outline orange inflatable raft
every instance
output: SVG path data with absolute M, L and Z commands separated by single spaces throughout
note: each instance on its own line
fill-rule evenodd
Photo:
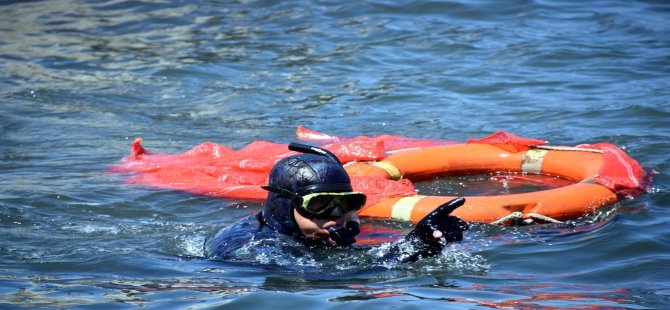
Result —
M 439 146 L 417 149 L 402 150 L 393 153 L 382 161 L 374 162 L 357 162 L 346 165 L 347 172 L 353 176 L 365 176 L 374 175 L 396 180 L 406 178 L 412 181 L 418 181 L 438 176 L 461 175 L 506 172 L 553 175 L 575 181 L 573 185 L 536 192 L 506 195 L 466 197 L 466 204 L 453 213 L 466 221 L 494 223 L 504 223 L 514 220 L 525 223 L 542 222 L 558 222 L 579 217 L 618 200 L 618 196 L 611 190 L 595 181 L 603 165 L 603 150 L 583 148 L 536 146 L 523 151 L 512 152 L 494 145 L 475 143 Z M 447 196 L 416 196 L 390 198 L 366 207 L 358 213 L 362 216 L 417 222 L 438 206 L 454 198 Z

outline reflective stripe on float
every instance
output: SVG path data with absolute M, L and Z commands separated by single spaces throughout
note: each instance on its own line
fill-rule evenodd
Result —
M 527 173 L 542 174 L 542 164 L 544 158 L 548 152 L 548 150 L 536 149 L 530 149 L 524 154 L 521 165 L 521 171 Z
M 399 199 L 392 207 L 391 218 L 398 220 L 405 221 L 411 221 L 411 215 L 415 205 L 419 201 L 425 197 L 421 195 L 405 197 Z

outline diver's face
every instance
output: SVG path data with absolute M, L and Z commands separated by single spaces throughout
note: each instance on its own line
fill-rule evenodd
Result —
M 355 211 L 344 214 L 336 219 L 310 219 L 300 215 L 294 208 L 293 213 L 294 217 L 303 235 L 309 239 L 318 240 L 328 240 L 329 238 L 328 228 L 339 225 L 346 227 L 346 223 L 353 221 L 359 222 L 358 214 Z

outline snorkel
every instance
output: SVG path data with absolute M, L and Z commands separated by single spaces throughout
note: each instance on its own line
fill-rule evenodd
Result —
M 343 165 L 339 159 L 335 154 L 328 150 L 322 148 L 307 144 L 293 142 L 289 144 L 288 149 L 290 150 L 307 154 L 314 154 L 323 156 L 327 157 L 341 165 Z
M 352 244 L 356 242 L 355 237 L 357 235 L 360 233 L 360 224 L 355 221 L 350 221 L 346 223 L 346 227 L 340 225 L 332 226 L 327 229 L 330 239 L 334 241 L 339 246 L 347 246 Z

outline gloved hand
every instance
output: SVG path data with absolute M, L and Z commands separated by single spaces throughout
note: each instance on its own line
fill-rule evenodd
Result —
M 469 228 L 468 224 L 457 217 L 450 215 L 452 211 L 464 204 L 466 198 L 458 197 L 438 207 L 433 211 L 424 217 L 406 237 L 406 239 L 413 243 L 417 251 L 413 256 L 416 258 L 433 256 L 440 253 L 446 244 L 450 242 L 461 241 L 463 237 L 463 232 Z

